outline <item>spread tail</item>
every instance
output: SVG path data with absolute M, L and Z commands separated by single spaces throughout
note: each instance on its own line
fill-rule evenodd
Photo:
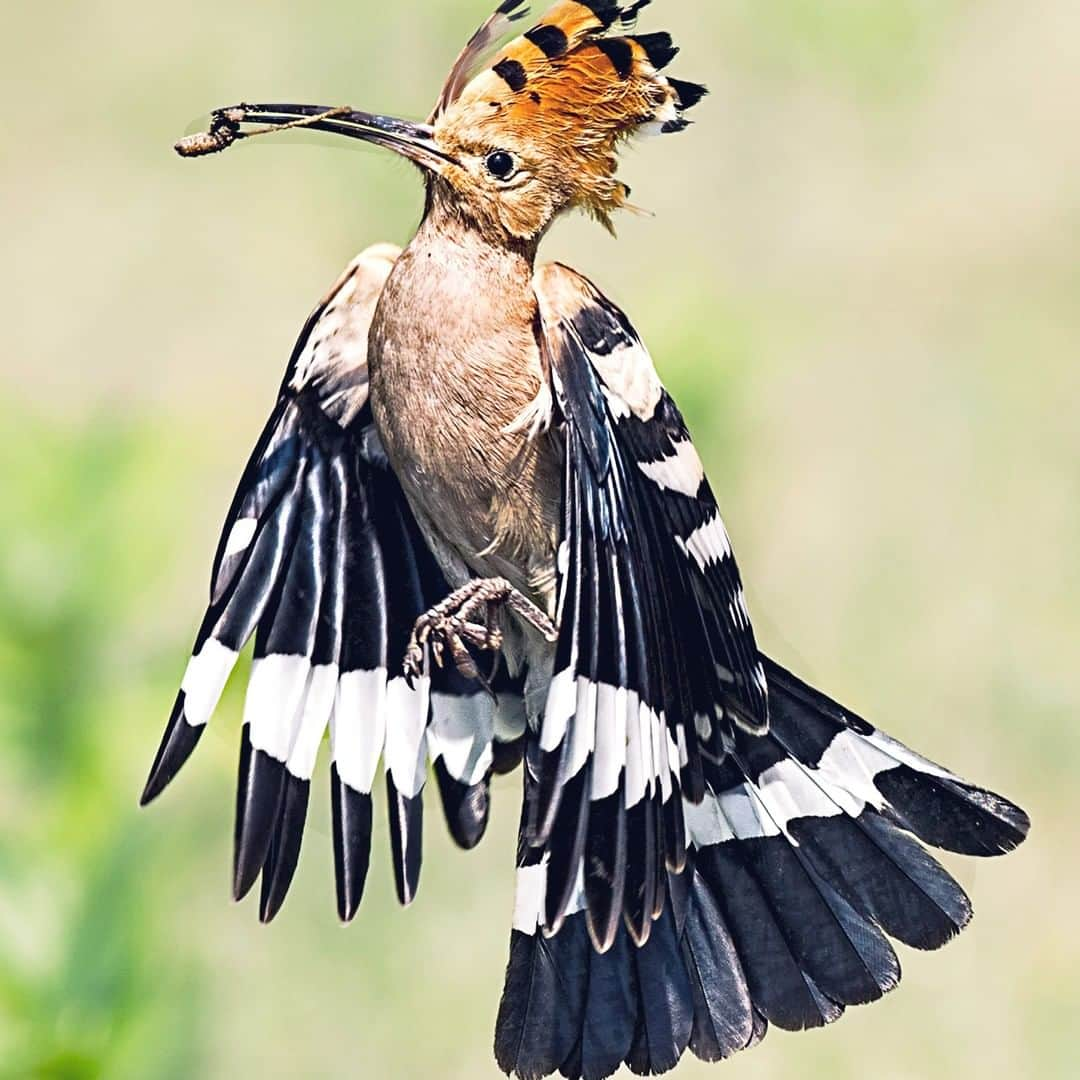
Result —
M 547 855 L 523 838 L 535 781 L 528 770 L 514 922 L 506 980 L 496 1028 L 495 1054 L 503 1070 L 529 1080 L 559 1071 L 566 1077 L 601 1080 L 626 1063 L 635 1074 L 663 1073 L 674 1067 L 687 1047 L 701 1060 L 718 1061 L 761 1040 L 770 1022 L 789 1031 L 819 1026 L 837 1020 L 847 1006 L 874 1001 L 898 984 L 901 969 L 887 936 L 920 949 L 939 948 L 967 924 L 973 911 L 963 890 L 922 845 L 983 857 L 1008 852 L 1024 839 L 1030 823 L 1022 809 L 926 760 L 763 657 L 769 687 L 770 731 L 764 736 L 736 730 L 721 760 L 705 760 L 706 795 L 699 804 L 684 802 L 688 856 L 683 874 L 667 874 L 668 901 L 640 948 L 622 925 L 607 953 L 596 953 L 586 928 L 583 867 L 561 928 L 549 938 L 543 931 Z

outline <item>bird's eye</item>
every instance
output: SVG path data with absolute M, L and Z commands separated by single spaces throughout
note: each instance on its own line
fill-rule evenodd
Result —
M 513 156 L 508 152 L 500 150 L 490 153 L 487 157 L 485 163 L 490 174 L 500 180 L 507 180 L 515 171 L 515 164 Z

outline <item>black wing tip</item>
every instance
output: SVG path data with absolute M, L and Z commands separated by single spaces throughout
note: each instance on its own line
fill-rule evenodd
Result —
M 591 908 L 587 910 L 587 928 L 593 951 L 598 955 L 603 955 L 610 952 L 616 941 L 621 923 L 621 911 L 613 908 L 613 916 L 602 920 L 594 919 Z
M 584 877 L 586 926 L 594 951 L 601 955 L 609 951 L 615 942 L 622 919 L 628 855 L 627 840 L 627 825 L 624 805 L 625 793 L 625 776 L 619 778 L 614 794 L 589 802 L 589 832 L 586 838 L 584 853 Z
M 485 834 L 490 814 L 490 804 L 489 775 L 476 784 L 468 785 L 451 776 L 443 760 L 440 756 L 434 763 L 434 770 L 438 784 L 448 830 L 455 844 L 463 850 L 470 850 L 476 847 Z
M 261 923 L 269 924 L 279 912 L 289 891 L 298 863 L 309 800 L 310 782 L 287 773 L 280 813 L 262 875 L 259 917 Z
M 561 797 L 559 812 L 547 847 L 548 857 L 544 903 L 543 934 L 549 938 L 555 935 L 564 923 L 586 855 L 586 846 L 589 829 L 591 804 L 589 793 L 592 771 L 587 762 L 578 772 L 566 780 Z
M 372 798 L 370 794 L 355 790 L 343 782 L 334 763 L 331 767 L 331 800 L 336 894 L 338 915 L 342 924 L 347 924 L 355 918 L 363 896 L 370 859 L 370 845 L 372 826 Z
M 530 847 L 540 848 L 548 843 L 559 812 L 570 754 L 571 739 L 568 732 L 558 747 L 551 751 L 538 751 L 536 758 L 537 783 L 532 785 L 528 805 L 528 817 L 526 831 L 526 840 Z
M 268 873 L 263 875 L 259 906 L 259 922 L 264 925 L 269 925 L 278 915 L 286 897 L 289 885 L 281 889 L 275 886 L 275 878 Z
M 173 780 L 194 751 L 205 729 L 205 725 L 192 725 L 187 722 L 184 711 L 185 693 L 180 690 L 139 800 L 139 805 L 144 808 L 157 798 Z
M 525 738 L 523 734 L 521 737 L 506 742 L 500 741 L 497 735 L 492 741 L 493 760 L 492 771 L 495 775 L 505 775 L 511 773 L 521 764 L 525 749 Z
M 623 919 L 623 882 L 613 883 L 605 879 L 601 880 L 592 875 L 586 875 L 586 926 L 593 951 L 598 955 L 603 955 L 609 952 L 616 942 Z
M 637 854 L 628 864 L 623 897 L 623 921 L 632 944 L 639 949 L 647 943 L 651 934 L 657 900 L 657 869 L 664 856 L 657 850 L 656 813 L 651 800 L 648 796 L 626 811 L 627 849 Z
M 647 912 L 643 909 L 636 913 L 624 912 L 623 922 L 633 946 L 638 949 L 643 948 L 648 942 L 651 934 L 652 924 L 651 911 Z
M 244 898 L 257 880 L 267 860 L 284 793 L 286 770 L 284 764 L 262 750 L 253 747 L 250 740 L 250 725 L 244 724 L 238 775 L 233 871 L 233 897 L 237 902 Z
M 422 791 L 411 797 L 402 795 L 397 788 L 388 769 L 386 773 L 387 800 L 390 822 L 390 832 L 396 893 L 401 906 L 407 907 L 416 899 L 422 861 L 423 804 Z

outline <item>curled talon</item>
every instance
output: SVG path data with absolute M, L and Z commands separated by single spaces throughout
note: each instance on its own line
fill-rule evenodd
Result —
M 444 664 L 444 651 L 448 650 L 457 669 L 464 677 L 477 680 L 487 687 L 488 681 L 480 673 L 469 647 L 480 651 L 498 653 L 504 645 L 504 633 L 498 622 L 499 607 L 505 606 L 521 621 L 534 627 L 549 640 L 555 640 L 556 631 L 549 617 L 503 578 L 473 580 L 454 592 L 417 619 L 406 652 L 405 663 L 406 675 L 419 675 L 424 652 L 429 649 L 434 660 L 440 667 Z
M 424 648 L 417 642 L 415 634 L 407 647 L 403 665 L 403 673 L 408 685 L 412 690 L 416 679 L 422 674 L 424 664 Z

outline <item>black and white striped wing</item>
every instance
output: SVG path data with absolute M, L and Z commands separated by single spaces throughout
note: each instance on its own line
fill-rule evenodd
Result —
M 212 573 L 211 599 L 143 797 L 144 804 L 158 795 L 184 764 L 204 731 L 242 649 L 254 636 L 254 657 L 245 700 L 237 798 L 234 892 L 238 899 L 262 876 L 261 918 L 270 920 L 283 902 L 297 863 L 316 757 L 326 732 L 330 731 L 334 851 L 339 915 L 348 921 L 359 906 L 368 868 L 372 822 L 372 790 L 380 760 L 384 761 L 395 879 L 400 900 L 408 904 L 417 889 L 421 857 L 422 795 L 429 756 L 434 762 L 452 834 L 464 847 L 477 843 L 486 825 L 496 712 L 491 697 L 442 670 L 409 685 L 401 675 L 403 654 L 415 619 L 449 591 L 379 445 L 368 402 L 367 335 L 373 310 L 397 250 L 380 245 L 357 258 L 309 320 L 296 345 L 275 407 L 242 477 L 225 523 Z M 513 688 L 508 686 L 500 735 L 512 741 L 525 725 L 513 715 Z
M 963 890 L 922 845 L 983 857 L 1009 852 L 1024 839 L 1030 822 L 1021 808 L 915 753 L 764 657 L 754 646 L 729 543 L 677 412 L 625 317 L 580 276 L 552 266 L 537 281 L 545 346 L 566 438 L 565 537 L 559 568 L 560 635 L 554 676 L 540 732 L 526 754 L 514 926 L 496 1034 L 496 1057 L 504 1071 L 526 1079 L 551 1074 L 601 1080 L 624 1063 L 641 1075 L 667 1072 L 688 1048 L 702 1060 L 717 1061 L 760 1042 L 769 1024 L 797 1030 L 831 1023 L 849 1006 L 876 1000 L 898 983 L 901 971 L 888 937 L 925 949 L 940 947 L 964 927 L 972 911 Z
M 536 280 L 545 351 L 566 440 L 563 541 L 559 569 L 558 618 L 560 629 L 554 673 L 539 741 L 538 784 L 530 823 L 532 842 L 548 849 L 546 926 L 556 930 L 571 899 L 582 860 L 591 932 L 599 948 L 609 946 L 623 915 L 640 941 L 664 906 L 667 870 L 680 870 L 685 857 L 682 794 L 696 804 L 704 794 L 702 753 L 722 757 L 736 727 L 758 734 L 768 728 L 768 691 L 730 544 L 699 459 L 678 410 L 660 384 L 648 354 L 622 312 L 577 273 L 557 265 L 545 268 Z

